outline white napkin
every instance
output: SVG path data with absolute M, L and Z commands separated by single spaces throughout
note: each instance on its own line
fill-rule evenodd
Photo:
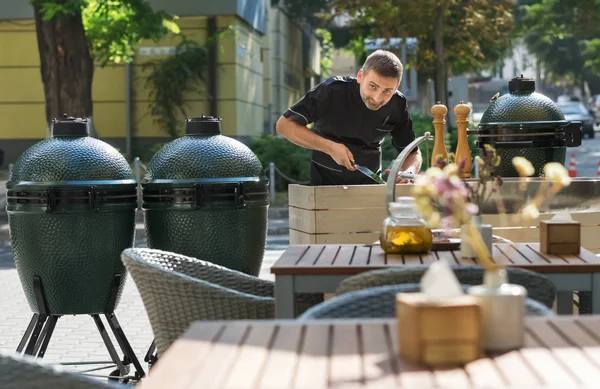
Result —
M 568 222 L 572 222 L 574 221 L 571 216 L 571 214 L 567 211 L 559 211 L 553 216 L 551 220 L 554 221 Z
M 460 285 L 460 284 L 450 266 L 446 261 L 433 262 L 423 276 L 420 283 L 421 291 L 428 300 L 439 300 L 457 297 L 464 294 Z

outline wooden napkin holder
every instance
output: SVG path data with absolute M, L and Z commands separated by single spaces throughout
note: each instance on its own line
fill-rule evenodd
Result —
M 577 255 L 580 253 L 581 241 L 581 226 L 579 222 L 575 221 L 544 220 L 540 222 L 540 248 L 543 253 L 554 255 Z
M 437 302 L 431 302 L 421 293 L 398 293 L 396 299 L 397 326 L 400 356 L 408 361 L 431 366 L 455 366 L 467 363 L 479 358 L 482 352 L 482 314 L 476 298 L 469 295 L 463 295 L 458 297 Z

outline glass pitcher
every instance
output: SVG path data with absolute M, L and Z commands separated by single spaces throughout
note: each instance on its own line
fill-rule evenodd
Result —
M 380 237 L 380 247 L 387 253 L 401 254 L 408 253 L 425 253 L 431 250 L 433 241 L 433 236 L 431 231 L 417 210 L 415 204 L 415 199 L 412 197 L 398 197 L 395 202 L 388 203 L 390 216 L 383 221 L 383 228 Z

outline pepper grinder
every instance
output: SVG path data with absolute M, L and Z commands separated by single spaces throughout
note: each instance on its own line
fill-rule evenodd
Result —
M 448 112 L 447 106 L 442 105 L 440 101 L 437 101 L 437 104 L 431 107 L 430 111 L 433 116 L 433 124 L 435 129 L 434 142 L 434 146 L 431 159 L 431 166 L 435 166 L 439 157 L 441 156 L 443 160 L 448 161 L 448 154 L 446 149 L 444 133 L 444 128 L 446 123 L 445 116 Z
M 463 178 L 471 178 L 472 157 L 468 142 L 467 134 L 468 116 L 470 112 L 470 107 L 460 100 L 460 103 L 454 107 L 454 112 L 456 116 L 456 122 L 458 130 L 458 141 L 455 153 L 455 161 L 458 165 L 464 159 L 465 163 L 463 170 Z

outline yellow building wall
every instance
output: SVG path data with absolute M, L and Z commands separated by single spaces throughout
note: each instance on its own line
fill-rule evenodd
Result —
M 258 136 L 262 134 L 264 130 L 264 106 L 265 104 L 263 91 L 264 87 L 263 82 L 264 76 L 262 48 L 263 36 L 254 31 L 246 23 L 238 22 L 235 26 L 235 32 L 236 36 L 235 49 L 230 52 L 235 56 L 235 89 L 237 128 L 237 135 L 242 136 Z
M 20 20 L 18 21 L 0 21 L 0 114 L 4 118 L 0 123 L 0 139 L 41 139 L 46 137 L 46 128 L 44 94 L 41 78 L 39 58 L 34 21 Z M 94 76 L 93 87 L 94 114 L 93 119 L 99 137 L 123 137 L 125 133 L 125 75 L 123 66 L 108 66 L 104 68 L 96 67 Z
M 280 10 L 274 8 L 269 11 L 269 18 L 270 64 L 271 76 L 270 83 L 272 87 L 271 99 L 272 103 L 272 122 L 275 123 L 281 114 L 302 97 L 305 92 L 304 83 L 304 74 L 302 52 L 303 44 L 302 31 L 287 15 Z
M 261 135 L 264 125 L 263 69 L 261 58 L 262 37 L 235 16 L 217 18 L 217 28 L 236 27 L 218 41 L 217 58 L 218 85 L 217 102 L 218 115 L 222 117 L 223 134 L 247 136 Z M 0 21 L 0 118 L 0 139 L 12 140 L 41 139 L 46 137 L 44 94 L 39 67 L 39 60 L 34 21 Z M 93 122 L 99 138 L 122 138 L 126 137 L 125 65 L 109 65 L 103 68 L 96 67 L 94 76 L 92 94 L 94 105 Z M 166 133 L 159 127 L 151 113 L 150 99 L 147 81 L 149 70 L 142 67 L 145 63 L 166 58 L 157 56 L 137 56 L 132 64 L 132 116 L 133 136 L 139 138 L 166 137 Z M 179 24 L 184 35 L 203 44 L 207 37 L 206 16 L 179 18 Z M 185 96 L 186 110 L 190 117 L 209 113 L 206 84 L 198 90 Z M 174 46 L 180 41 L 175 37 L 168 37 L 158 42 L 141 42 L 140 47 L 161 46 Z M 182 131 L 185 117 L 181 116 Z

